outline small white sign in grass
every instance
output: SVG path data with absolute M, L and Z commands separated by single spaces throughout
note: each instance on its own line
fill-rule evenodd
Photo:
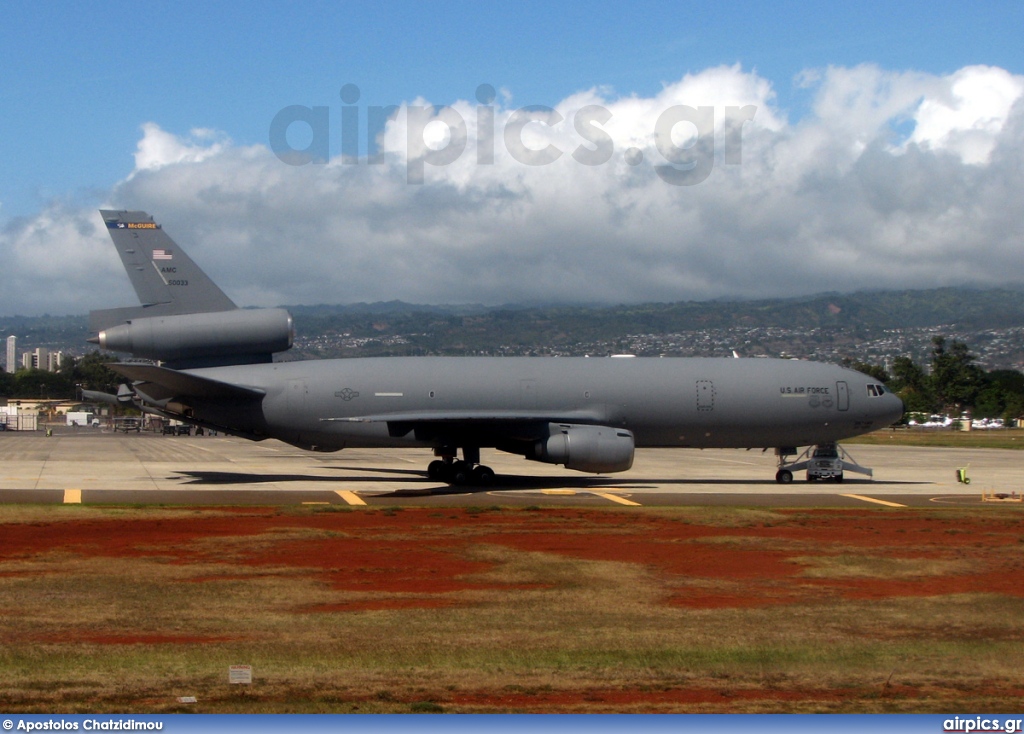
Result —
M 252 683 L 252 665 L 231 665 L 229 668 L 229 684 L 245 684 L 247 685 Z

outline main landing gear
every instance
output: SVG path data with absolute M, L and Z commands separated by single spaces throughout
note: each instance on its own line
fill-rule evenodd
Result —
M 435 456 L 440 457 L 429 464 L 427 470 L 428 478 L 435 481 L 441 481 L 454 486 L 465 486 L 488 487 L 494 484 L 495 474 L 491 468 L 479 463 L 480 457 L 480 452 L 478 447 L 463 448 L 463 459 L 459 460 L 454 449 L 443 448 L 434 450 Z

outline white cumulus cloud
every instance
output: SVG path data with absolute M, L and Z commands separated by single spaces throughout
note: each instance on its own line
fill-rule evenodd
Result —
M 139 142 L 134 157 L 136 170 L 152 170 L 179 163 L 195 163 L 200 162 L 223 151 L 230 141 L 216 131 L 205 128 L 194 128 L 188 138 L 182 138 L 162 130 L 156 123 L 148 122 L 142 125 L 143 137 Z
M 952 150 L 966 163 L 979 164 L 986 163 L 1004 128 L 1014 105 L 1024 91 L 1024 80 L 1002 69 L 972 65 L 943 80 L 938 94 L 923 100 L 914 115 L 917 124 L 910 141 L 928 148 Z
M 562 301 L 625 302 L 796 295 L 830 290 L 1024 282 L 1024 224 L 1015 213 L 1024 176 L 1024 79 L 994 67 L 972 66 L 941 76 L 864 66 L 810 70 L 800 79 L 812 111 L 795 121 L 779 106 L 771 81 L 738 66 L 715 67 L 667 83 L 653 96 L 617 95 L 604 87 L 579 91 L 547 109 L 517 111 L 503 94 L 490 106 L 459 100 L 440 110 L 421 98 L 400 107 L 379 138 L 380 163 L 333 158 L 327 164 L 287 165 L 264 145 L 238 146 L 223 133 L 198 129 L 180 137 L 151 122 L 143 126 L 134 169 L 98 205 L 148 210 L 239 305 L 400 300 L 429 303 Z M 10 285 L 0 295 L 0 313 L 79 312 L 135 302 L 96 211 L 56 204 L 33 218 L 11 221 L 0 237 Z

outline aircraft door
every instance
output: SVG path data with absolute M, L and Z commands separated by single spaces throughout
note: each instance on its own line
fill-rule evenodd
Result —
M 847 411 L 849 408 L 849 393 L 848 384 L 844 381 L 840 381 L 836 383 L 837 395 L 837 409 L 840 411 Z

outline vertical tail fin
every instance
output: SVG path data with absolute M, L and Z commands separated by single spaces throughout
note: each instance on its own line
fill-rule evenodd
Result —
M 103 219 L 142 306 L 94 311 L 90 313 L 90 327 L 94 332 L 138 317 L 173 315 L 227 311 L 237 309 L 236 305 L 222 291 L 163 230 L 147 212 L 100 210 Z
M 267 363 L 272 361 L 274 353 L 290 349 L 293 339 L 293 321 L 284 309 L 239 309 L 162 229 L 146 212 L 100 210 L 106 225 L 142 306 L 90 311 L 90 328 L 98 334 L 88 340 L 104 349 L 132 353 L 136 358 L 161 360 L 172 369 Z

